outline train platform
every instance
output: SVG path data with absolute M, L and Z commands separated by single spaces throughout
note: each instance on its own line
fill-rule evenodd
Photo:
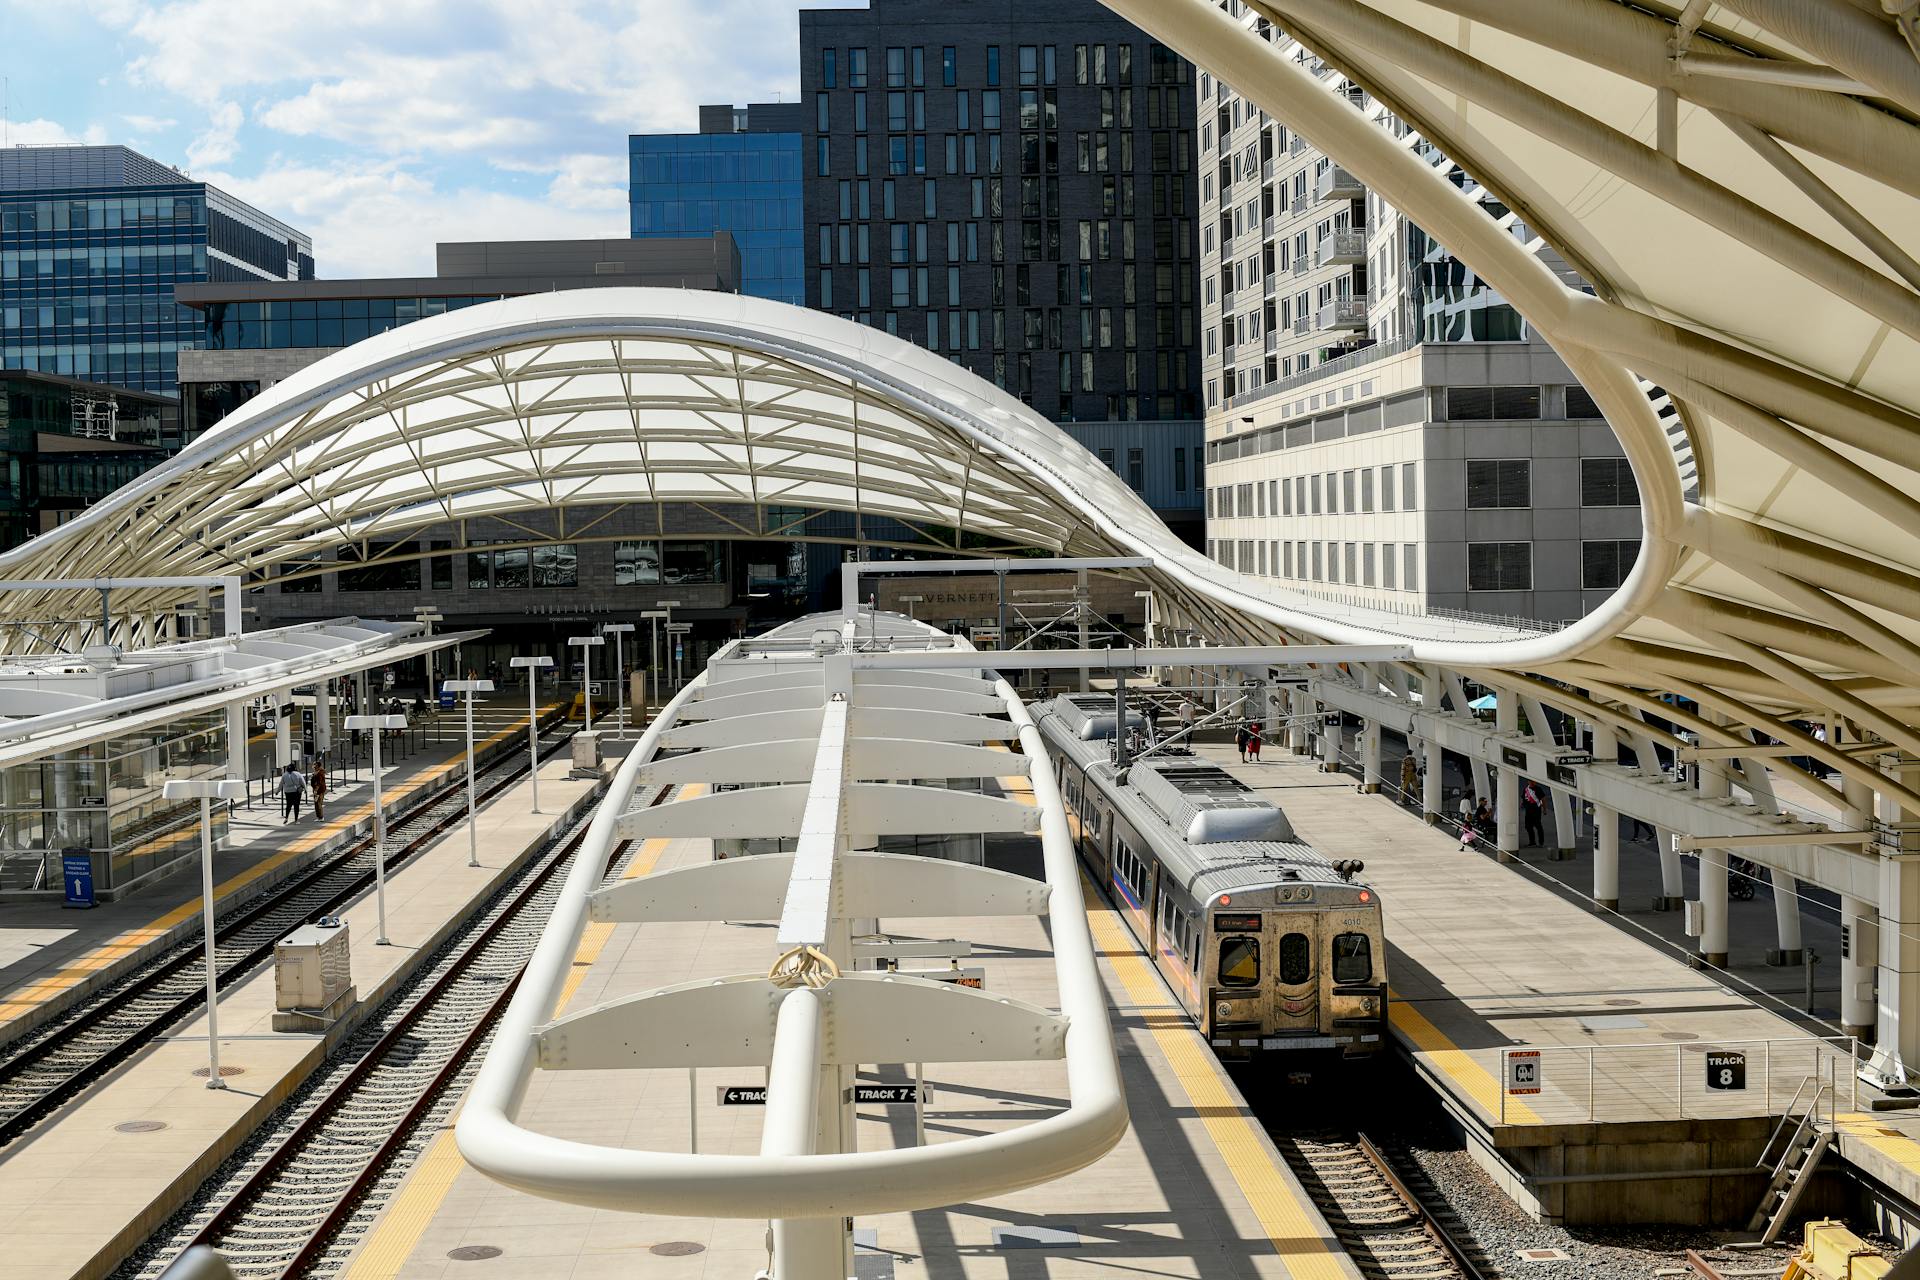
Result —
M 6 1044 L 185 937 L 198 934 L 201 911 L 201 883 L 197 857 L 177 872 L 126 898 L 85 909 L 66 909 L 57 895 L 0 899 L 0 1044 Z M 227 911 L 339 848 L 371 833 L 373 826 L 371 769 L 365 765 L 337 773 L 329 784 L 324 819 L 314 817 L 309 796 L 298 822 L 285 824 L 274 806 L 261 800 L 231 810 L 229 838 L 215 852 L 216 911 Z M 441 712 L 445 723 L 415 750 L 383 768 L 383 798 L 390 816 L 399 809 L 464 781 L 464 716 Z M 524 750 L 527 720 L 524 701 L 503 696 L 476 705 L 476 762 L 483 767 L 493 755 Z M 538 709 L 543 725 L 560 708 L 550 703 Z
M 1753 1212 L 1767 1183 L 1754 1161 L 1781 1114 L 1823 1089 L 1822 1119 L 1862 1115 L 1878 1095 L 1853 1077 L 1848 1040 L 1823 1038 L 1669 953 L 1629 935 L 1546 885 L 1410 815 L 1387 797 L 1358 795 L 1353 779 L 1274 749 L 1260 764 L 1241 764 L 1231 746 L 1203 745 L 1197 749 L 1286 810 L 1301 835 L 1330 857 L 1357 857 L 1382 895 L 1390 947 L 1391 1018 L 1397 1044 L 1442 1099 L 1489 1172 L 1527 1209 L 1564 1223 L 1734 1222 Z M 1871 1159 L 1877 1177 L 1887 1163 L 1862 1137 L 1838 1143 L 1843 1157 Z M 1722 1075 L 1729 1054 L 1738 1055 L 1738 1072 Z
M 0 1280 L 56 1280 L 107 1275 L 181 1205 L 361 1020 L 416 969 L 489 894 L 589 807 L 604 783 L 569 778 L 569 761 L 554 758 L 541 765 L 541 814 L 532 814 L 528 781 L 519 782 L 477 814 L 481 867 L 469 867 L 465 824 L 453 828 L 388 877 L 387 922 L 391 945 L 376 945 L 375 903 L 370 891 L 342 913 L 351 932 L 351 966 L 359 1001 L 327 1033 L 274 1032 L 275 974 L 269 963 L 222 993 L 219 1004 L 220 1060 L 226 1090 L 207 1089 L 208 1049 L 205 1013 L 179 1025 L 39 1128 L 7 1147 L 0 1173 Z
M 993 1200 L 855 1221 L 857 1275 L 864 1280 L 1040 1275 L 1050 1277 L 1284 1277 L 1319 1280 L 1359 1275 L 1204 1041 L 1193 1031 L 1128 933 L 1090 888 L 1087 899 L 1126 1083 L 1133 1128 L 1114 1151 L 1078 1174 Z M 768 1265 L 764 1218 L 685 1220 L 593 1210 L 537 1199 L 493 1183 L 462 1163 L 450 1123 L 431 1144 L 340 1275 L 353 1280 L 458 1276 L 477 1259 L 496 1277 L 648 1275 L 736 1280 Z M 539 1073 L 521 1115 L 542 1133 L 663 1150 L 756 1154 L 763 1108 L 721 1104 L 723 1088 L 762 1085 L 760 1072 L 712 1070 L 691 1081 L 685 1070 Z M 587 925 L 566 1006 L 576 1009 L 625 994 L 706 976 L 764 970 L 776 954 L 773 929 L 762 922 Z M 1067 1090 L 1062 1061 L 929 1066 L 923 1122 L 927 1143 L 992 1132 L 1047 1115 L 1063 1105 Z M 882 921 L 890 936 L 972 939 L 975 950 L 960 963 L 983 970 L 985 990 L 1053 1006 L 1058 1001 L 1045 922 L 1031 917 Z M 917 1142 L 914 1107 L 872 1105 L 859 1109 L 857 1140 L 862 1151 Z M 623 872 L 630 877 L 708 859 L 709 840 L 653 839 L 643 843 Z M 910 1066 L 862 1069 L 861 1082 L 906 1083 Z

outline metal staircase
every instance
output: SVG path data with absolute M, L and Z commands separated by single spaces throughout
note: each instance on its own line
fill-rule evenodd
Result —
M 1770 1181 L 1749 1223 L 1748 1230 L 1761 1232 L 1760 1244 L 1775 1243 L 1810 1182 L 1832 1140 L 1832 1130 L 1820 1120 L 1820 1105 L 1830 1087 L 1813 1074 L 1803 1081 L 1762 1150 L 1756 1164 L 1761 1169 L 1771 1169 Z

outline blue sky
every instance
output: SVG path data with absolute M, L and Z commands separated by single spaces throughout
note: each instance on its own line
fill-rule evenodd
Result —
M 636 0 L 614 5 L 575 0 L 382 0 L 0 0 L 0 74 L 6 77 L 7 136 L 12 143 L 122 142 L 221 186 L 312 234 L 322 276 L 432 274 L 436 240 L 627 235 L 625 138 L 630 132 L 693 131 L 698 103 L 794 99 L 798 89 L 797 9 L 837 6 L 837 0 Z

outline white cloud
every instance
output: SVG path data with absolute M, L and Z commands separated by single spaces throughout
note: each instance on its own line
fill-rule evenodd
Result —
M 59 122 L 42 118 L 11 122 L 7 130 L 8 140 L 15 145 L 64 145 L 83 144 L 100 145 L 111 140 L 104 126 L 96 124 L 87 126 L 81 134 L 74 134 Z
M 170 117 L 159 117 L 142 114 L 125 114 L 120 117 L 126 124 L 138 133 L 149 134 L 162 132 L 173 129 L 178 123 L 177 119 Z
M 208 127 L 189 144 L 186 154 L 188 168 L 193 169 L 223 164 L 232 160 L 238 150 L 237 134 L 244 121 L 244 114 L 238 104 L 230 103 L 215 103 L 209 114 Z
M 618 209 L 562 206 L 548 200 L 466 186 L 444 189 L 417 172 L 399 165 L 373 166 L 346 161 L 335 165 L 279 164 L 254 177 L 212 172 L 203 176 L 237 196 L 288 221 L 313 236 L 318 273 L 325 277 L 433 276 L 434 246 L 439 241 L 548 238 L 622 238 L 628 233 L 623 193 Z

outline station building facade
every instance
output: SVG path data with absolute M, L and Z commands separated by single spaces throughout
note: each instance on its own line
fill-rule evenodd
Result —
M 1 551 L 71 519 L 85 508 L 169 456 L 168 441 L 177 417 L 178 399 L 81 380 L 19 370 L 0 370 L 0 545 Z
M 1223 80 L 1203 72 L 1196 83 L 1200 182 L 1200 275 L 1209 485 L 1206 498 L 1208 554 L 1225 565 L 1311 594 L 1409 612 L 1468 612 L 1548 626 L 1580 617 L 1606 599 L 1631 570 L 1640 540 L 1639 495 L 1616 436 L 1566 365 L 1502 297 L 1409 219 L 1360 183 L 1300 133 L 1261 111 Z M 1250 27 L 1400 137 L 1409 131 L 1394 115 L 1282 31 L 1250 13 Z M 1425 141 L 1413 144 L 1524 244 L 1534 237 L 1528 227 Z M 1577 286 L 1566 265 L 1542 248 L 1541 257 Z

